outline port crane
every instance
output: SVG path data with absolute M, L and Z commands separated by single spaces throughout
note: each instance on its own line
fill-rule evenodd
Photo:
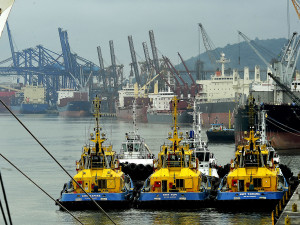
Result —
M 299 19 L 300 19 L 300 1 L 298 0 L 291 0 L 294 6 L 294 7 Z
M 139 71 L 138 65 L 136 57 L 136 51 L 135 53 L 133 42 L 132 35 L 131 35 L 129 36 L 128 37 L 128 38 L 130 50 L 132 62 L 132 64 L 134 71 L 136 82 L 139 84 L 137 85 L 141 85 L 141 83 Z
M 284 90 L 291 99 L 298 105 L 300 105 L 300 99 L 288 88 L 291 83 L 293 74 L 294 74 L 295 69 L 297 60 L 298 60 L 300 49 L 300 40 L 296 32 L 294 32 L 292 36 L 289 40 L 287 45 L 286 45 L 281 59 L 279 63 L 276 67 L 276 70 L 269 64 L 259 52 L 251 43 L 250 39 L 244 34 L 238 30 L 238 34 L 245 40 L 258 56 L 265 64 L 271 71 L 271 73 L 267 73 L 281 89 L 282 90 L 276 90 L 279 91 Z
M 203 42 L 203 44 L 205 48 L 210 60 L 212 65 L 214 65 L 215 69 L 217 69 L 218 68 L 217 63 L 216 61 L 220 54 L 219 52 L 215 52 L 217 51 L 215 46 L 201 23 L 197 24 L 199 25 L 201 31 Z

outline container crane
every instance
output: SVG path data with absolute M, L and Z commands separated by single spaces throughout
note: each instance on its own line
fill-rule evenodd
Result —
M 116 62 L 114 50 L 113 40 L 110 40 L 109 43 L 110 48 L 111 60 L 112 73 L 113 77 L 114 85 L 114 90 L 117 91 L 118 89 L 118 82 L 117 84 L 118 78 L 116 64 Z M 110 86 L 112 86 L 111 83 Z
M 151 71 L 151 66 L 150 64 L 151 60 L 149 54 L 148 48 L 146 42 L 144 42 L 142 43 L 145 57 L 146 64 L 149 74 Z
M 106 77 L 104 64 L 102 54 L 100 45 L 99 47 L 98 45 L 97 50 L 98 56 L 100 68 L 100 75 L 102 79 L 103 83 L 103 87 L 106 92 L 107 89 L 107 82 Z
M 141 85 L 140 77 L 139 72 L 136 56 L 136 54 L 134 48 L 132 36 L 131 34 L 129 37 L 128 35 L 128 38 L 130 50 L 132 61 L 132 65 L 134 70 L 136 81 L 139 84 L 137 85 Z
M 154 35 L 153 30 L 150 30 L 149 33 L 150 40 L 152 51 L 153 57 L 154 67 L 156 71 L 156 73 L 159 73 L 160 69 L 158 56 L 157 52 L 157 48 L 156 47 Z

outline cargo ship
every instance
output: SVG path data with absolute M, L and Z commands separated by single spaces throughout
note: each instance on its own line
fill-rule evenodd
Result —
M 171 124 L 173 120 L 172 110 L 173 110 L 171 102 L 175 95 L 174 93 L 169 90 L 167 91 L 161 91 L 157 93 L 153 93 L 149 94 L 150 101 L 152 102 L 152 106 L 149 106 L 147 110 L 147 119 L 148 123 L 162 123 Z M 177 108 L 178 116 L 177 114 L 179 124 L 189 124 L 193 123 L 193 110 L 189 105 L 187 101 L 182 99 L 178 101 L 178 110 Z
M 203 88 L 196 96 L 197 101 L 200 107 L 200 111 L 202 112 L 202 122 L 205 127 L 209 127 L 213 123 L 222 123 L 229 128 L 229 116 L 230 112 L 233 113 L 239 96 L 242 95 L 248 96 L 250 87 L 252 82 L 249 77 L 249 68 L 247 67 L 244 68 L 244 79 L 240 78 L 239 74 L 237 69 L 234 69 L 232 74 L 225 74 L 225 64 L 230 62 L 230 60 L 226 59 L 224 53 L 221 53 L 221 58 L 215 62 L 221 64 L 221 71 L 216 71 L 215 74 L 211 75 L 211 79 L 207 80 L 197 80 L 197 84 Z M 255 78 L 258 82 L 260 79 L 260 71 L 258 65 L 255 68 L 255 74 L 258 74 Z M 234 119 L 232 115 L 231 117 L 233 118 L 231 122 L 234 124 Z
M 204 176 L 198 169 L 197 159 L 194 156 L 194 151 L 190 149 L 188 145 L 182 145 L 183 133 L 178 133 L 177 118 L 177 99 L 175 95 L 173 102 L 174 106 L 173 117 L 173 135 L 170 131 L 168 139 L 170 143 L 162 145 L 158 157 L 157 168 L 153 174 L 148 177 L 137 198 L 137 204 L 139 208 L 162 208 L 167 207 L 168 209 L 173 208 L 186 208 L 203 207 L 209 196 L 209 192 L 210 184 L 206 176 Z
M 76 168 L 77 174 L 69 182 L 64 185 L 60 198 L 58 199 L 59 203 L 68 209 L 76 209 L 80 210 L 93 209 L 97 209 L 96 202 L 105 209 L 110 208 L 114 209 L 119 208 L 128 208 L 132 199 L 133 187 L 133 183 L 130 177 L 122 172 L 115 151 L 112 150 L 112 145 L 105 145 L 106 138 L 104 133 L 101 133 L 100 120 L 100 106 L 101 102 L 97 95 L 93 102 L 94 106 L 95 127 L 90 139 L 91 144 L 83 146 L 83 149 L 80 160 L 76 162 Z
M 57 108 L 60 116 L 67 117 L 74 117 L 89 116 L 91 113 L 91 104 L 90 104 L 87 91 L 76 91 L 72 89 L 63 89 L 59 91 L 58 92 L 58 97 Z
M 146 123 L 147 121 L 147 108 L 150 104 L 150 99 L 147 97 L 139 97 L 137 94 L 137 87 L 133 87 L 135 86 L 127 83 L 128 84 L 119 91 L 118 92 L 119 95 L 118 100 L 115 105 L 116 109 L 116 117 L 119 119 L 128 121 L 132 121 L 133 119 L 133 101 L 136 101 L 136 107 L 135 111 L 136 117 L 137 122 L 141 122 Z
M 22 90 L 24 93 L 24 99 L 21 105 L 20 109 L 20 113 L 25 114 L 43 114 L 47 113 L 48 108 L 48 104 L 45 101 L 45 88 L 42 86 L 38 85 L 36 86 L 32 85 L 28 85 L 24 87 L 23 86 Z
M 0 99 L 9 107 L 10 107 L 11 99 L 14 97 L 15 93 L 14 91 L 0 91 Z M 0 113 L 6 113 L 8 112 L 6 108 L 1 104 L 0 105 Z
M 298 45 L 291 44 L 295 36 L 293 35 L 288 45 L 283 48 L 283 52 L 279 55 L 283 57 L 268 67 L 268 77 L 265 82 L 258 84 L 254 83 L 251 88 L 251 92 L 254 99 L 254 111 L 266 110 L 267 114 L 266 127 L 267 137 L 268 139 L 276 150 L 300 150 L 300 116 L 300 103 L 299 99 L 300 95 L 300 77 L 299 72 L 295 70 L 296 66 L 296 61 L 295 57 L 299 52 Z M 240 104 L 235 112 L 235 141 L 237 145 L 244 140 L 244 132 L 249 129 L 249 125 L 248 104 Z M 254 119 L 257 124 L 259 120 L 259 114 L 256 114 Z

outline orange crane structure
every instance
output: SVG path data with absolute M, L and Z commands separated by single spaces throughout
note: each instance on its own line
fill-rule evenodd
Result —
M 300 19 L 300 1 L 298 0 L 291 0 L 293 4 L 299 19 Z

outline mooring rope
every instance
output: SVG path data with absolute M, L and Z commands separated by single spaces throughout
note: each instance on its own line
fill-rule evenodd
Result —
M 5 202 L 6 206 L 6 208 L 10 224 L 12 225 L 12 221 L 9 208 L 8 203 L 6 196 L 6 194 L 4 184 L 2 179 L 1 170 L 0 172 L 0 178 L 1 186 Z
M 300 131 L 299 131 L 284 124 L 278 121 L 271 117 L 269 117 L 271 118 L 267 117 L 267 120 L 270 119 L 275 122 L 287 128 L 296 132 L 296 133 L 300 133 Z
M 270 120 L 267 121 L 269 122 L 275 126 L 287 132 L 296 136 L 300 136 L 300 135 L 297 134 L 287 130 L 282 127 L 281 127 Z
M 85 190 L 84 189 L 69 173 L 56 159 L 46 148 L 33 134 L 19 119 L 8 107 L 0 98 L 0 101 L 2 104 L 14 117 L 23 127 L 37 142 L 47 153 L 60 167 L 80 188 L 103 213 L 110 219 L 113 224 L 116 224 L 111 218 L 102 208 Z
M 5 225 L 8 225 L 7 222 L 5 214 L 1 201 L 1 198 L 0 201 L 0 207 L 3 217 L 3 219 L 5 223 Z
M 84 224 L 77 218 L 60 203 L 51 196 L 37 184 L 32 180 L 16 166 L 10 161 L 0 153 L 0 156 L 4 159 L 18 171 L 31 182 L 37 187 L 50 198 L 54 201 L 65 210 L 74 218 L 81 224 Z

